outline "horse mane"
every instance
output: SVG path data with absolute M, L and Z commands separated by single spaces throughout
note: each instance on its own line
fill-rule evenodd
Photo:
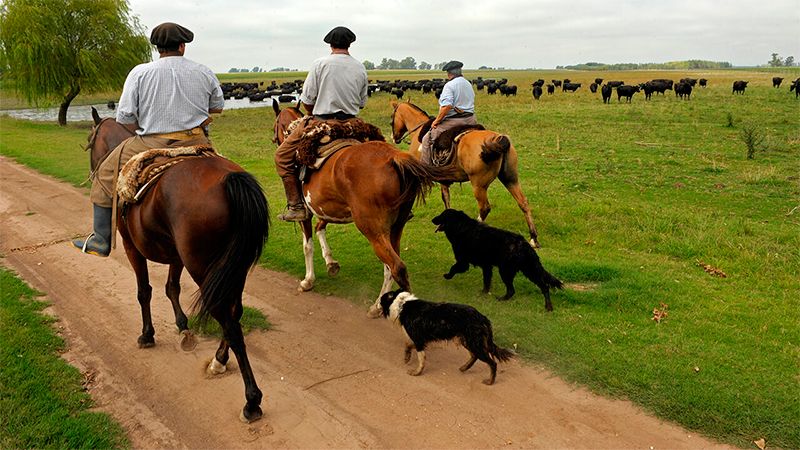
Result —
M 430 118 L 433 117 L 428 114 L 428 113 L 418 106 L 417 105 L 410 102 L 406 102 L 405 104 L 411 107 L 421 113 Z

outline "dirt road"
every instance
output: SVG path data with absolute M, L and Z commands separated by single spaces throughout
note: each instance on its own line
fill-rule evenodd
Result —
M 273 331 L 252 333 L 245 338 L 258 383 L 264 393 L 264 419 L 245 426 L 237 419 L 244 402 L 243 384 L 232 355 L 228 374 L 209 380 L 203 372 L 218 343 L 204 338 L 193 352 L 180 351 L 172 310 L 163 291 L 166 268 L 151 263 L 157 347 L 140 351 L 135 343 L 141 327 L 134 276 L 120 246 L 106 259 L 82 255 L 70 247 L 67 240 L 90 230 L 90 205 L 83 191 L 43 176 L 0 156 L 0 249 L 3 264 L 13 269 L 54 304 L 51 309 L 70 348 L 64 357 L 85 373 L 98 409 L 108 412 L 123 424 L 136 448 L 505 448 L 718 448 L 715 443 L 650 416 L 628 402 L 608 400 L 566 383 L 546 372 L 517 362 L 501 365 L 495 386 L 482 385 L 488 369 L 480 363 L 464 375 L 456 369 L 468 358 L 464 350 L 453 345 L 441 345 L 429 350 L 426 371 L 420 378 L 406 375 L 401 335 L 388 321 L 368 319 L 363 309 L 338 298 L 295 291 L 298 279 L 259 268 L 248 278 L 244 303 L 263 311 L 275 326 Z M 196 287 L 184 275 L 183 303 L 186 307 Z

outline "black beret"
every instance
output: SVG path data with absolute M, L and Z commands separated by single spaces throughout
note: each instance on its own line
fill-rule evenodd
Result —
M 184 43 L 188 43 L 193 41 L 194 34 L 190 30 L 175 23 L 166 22 L 157 26 L 151 31 L 150 42 L 158 47 L 166 47 L 177 44 Z
M 342 26 L 338 26 L 330 31 L 324 38 L 324 42 L 329 44 L 335 48 L 349 48 L 349 45 L 356 40 L 355 34 L 347 28 Z
M 463 67 L 463 63 L 459 61 L 454 60 L 445 64 L 442 68 L 443 71 L 449 71 L 455 69 L 459 69 Z

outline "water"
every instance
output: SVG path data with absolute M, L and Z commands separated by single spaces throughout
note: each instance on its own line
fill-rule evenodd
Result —
M 42 109 L 24 109 L 0 110 L 0 114 L 4 114 L 14 118 L 36 121 L 48 121 L 55 122 L 58 118 L 58 108 L 44 108 Z M 115 110 L 108 108 L 106 104 L 96 104 L 98 105 L 74 105 L 69 108 L 67 114 L 67 122 L 82 121 L 92 121 L 91 110 L 92 106 L 96 108 L 101 118 L 110 117 L 115 117 Z M 272 103 L 272 99 L 268 97 L 264 101 L 258 102 L 251 102 L 248 98 L 238 100 L 234 99 L 225 100 L 225 110 L 265 107 L 271 107 Z M 298 95 L 294 95 L 294 103 L 296 103 Z

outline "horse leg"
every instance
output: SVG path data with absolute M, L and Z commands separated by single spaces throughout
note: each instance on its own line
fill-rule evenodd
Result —
M 535 248 L 542 248 L 538 241 L 538 233 L 535 226 L 527 199 L 522 191 L 520 184 L 518 182 L 510 183 L 512 182 L 507 183 L 503 182 L 506 188 L 517 203 L 524 215 L 529 228 L 530 238 L 530 244 Z
M 410 283 L 406 266 L 400 258 L 399 254 L 393 248 L 390 241 L 385 235 L 377 236 L 367 234 L 362 229 L 362 233 L 367 237 L 371 244 L 376 255 L 384 264 L 384 281 L 381 292 L 375 302 L 370 308 L 368 312 L 368 317 L 373 318 L 380 317 L 382 309 L 380 303 L 380 299 L 382 295 L 390 290 L 392 279 L 396 282 L 401 289 L 410 293 Z
M 449 185 L 441 184 L 443 185 L 440 185 L 442 201 L 443 201 L 445 209 L 449 209 L 450 207 L 450 198 Z
M 220 342 L 220 344 L 206 371 L 211 376 L 218 375 L 224 373 L 227 369 L 226 365 L 229 358 L 229 346 L 227 341 L 224 337 Z
M 325 259 L 327 271 L 329 276 L 333 277 L 337 275 L 340 269 L 339 263 L 333 258 L 331 249 L 327 242 L 326 233 L 327 222 L 319 219 L 315 228 L 317 237 L 320 243 L 324 260 Z
M 147 348 L 155 346 L 154 336 L 155 332 L 152 322 L 150 304 L 152 296 L 152 288 L 149 282 L 149 276 L 146 258 L 131 244 L 129 244 L 127 239 L 123 240 L 127 257 L 135 273 L 137 282 L 137 299 L 140 305 L 143 325 L 141 334 L 137 340 L 139 348 Z
M 243 311 L 241 300 L 241 294 L 238 296 L 234 312 L 226 308 L 220 308 L 211 312 L 212 316 L 219 322 L 222 328 L 224 339 L 236 357 L 245 386 L 246 403 L 239 418 L 244 422 L 248 423 L 260 419 L 262 415 L 260 405 L 262 398 L 262 392 L 258 387 L 247 355 L 240 320 Z M 224 348 L 221 343 L 220 349 Z M 227 357 L 227 348 L 225 352 Z
M 479 208 L 479 214 L 477 218 L 478 221 L 483 222 L 485 221 L 491 210 L 491 207 L 488 198 L 488 187 L 481 184 L 472 183 L 473 190 L 473 194 L 478 204 Z
M 314 252 L 313 231 L 312 229 L 311 218 L 301 222 L 301 226 L 303 234 L 303 249 L 305 260 L 305 266 L 306 270 L 304 279 L 300 283 L 298 290 L 301 292 L 313 290 L 315 279 L 313 256 Z
M 185 351 L 191 351 L 195 348 L 197 344 L 194 336 L 188 328 L 188 320 L 180 305 L 179 299 L 181 290 L 180 283 L 180 278 L 184 267 L 182 263 L 174 263 L 169 265 L 169 272 L 165 290 L 173 308 L 177 327 L 181 336 L 180 347 Z

